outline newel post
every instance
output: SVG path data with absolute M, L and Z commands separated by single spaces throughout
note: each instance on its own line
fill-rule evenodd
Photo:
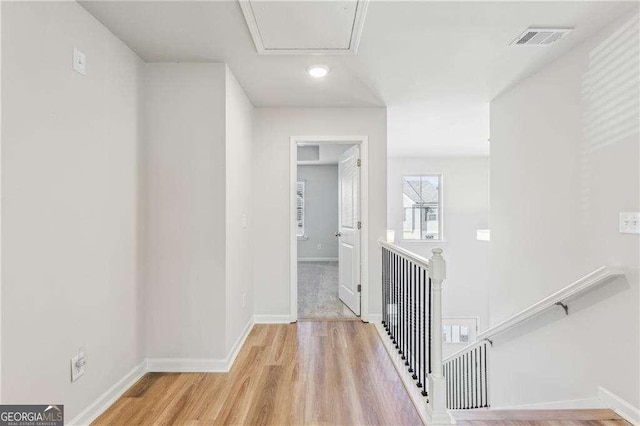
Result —
M 432 294 L 432 348 L 431 359 L 432 370 L 429 376 L 429 400 L 427 406 L 428 411 L 431 417 L 431 424 L 455 424 L 455 421 L 447 409 L 446 404 L 446 382 L 443 373 L 442 358 L 442 284 L 446 277 L 446 262 L 442 255 L 443 250 L 439 248 L 432 249 L 432 257 L 429 264 L 429 276 L 431 280 Z

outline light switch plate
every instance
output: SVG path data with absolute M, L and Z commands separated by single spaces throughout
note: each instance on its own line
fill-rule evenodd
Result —
M 640 234 L 640 212 L 621 212 L 619 215 L 619 232 L 626 234 Z
M 87 74 L 86 73 L 86 58 L 85 54 L 76 48 L 74 46 L 73 53 L 73 69 L 77 72 L 83 75 Z

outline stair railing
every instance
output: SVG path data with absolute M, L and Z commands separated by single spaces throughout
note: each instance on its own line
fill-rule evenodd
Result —
M 432 258 L 428 260 L 391 243 L 380 241 L 382 252 L 382 295 L 383 301 L 382 324 L 388 336 L 401 358 L 407 371 L 425 399 L 428 424 L 451 424 L 455 422 L 447 409 L 446 391 L 447 389 L 442 360 L 442 306 L 441 298 L 442 284 L 446 276 L 446 263 L 442 255 L 442 249 L 437 248 L 432 250 Z
M 446 379 L 446 404 L 449 409 L 465 409 L 486 408 L 490 407 L 488 370 L 490 363 L 489 350 L 497 336 L 515 327 L 548 310 L 561 308 L 565 315 L 569 315 L 570 310 L 569 305 L 571 301 L 597 286 L 624 275 L 624 271 L 617 266 L 602 266 L 565 287 L 529 306 L 510 317 L 478 334 L 476 341 L 470 344 L 444 359 L 444 372 Z

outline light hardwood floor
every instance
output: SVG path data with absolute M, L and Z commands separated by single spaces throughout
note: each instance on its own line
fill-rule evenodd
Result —
M 255 325 L 229 373 L 151 373 L 146 375 L 100 417 L 93 423 L 97 425 L 174 424 L 235 424 L 258 425 L 353 424 L 417 425 L 421 422 L 380 341 L 373 325 L 355 321 L 314 321 L 283 325 Z
M 281 325 L 255 325 L 229 373 L 148 373 L 95 421 L 94 425 L 211 425 L 215 424 L 258 425 L 299 425 L 308 424 L 341 425 L 417 425 L 421 422 L 382 345 L 373 325 L 355 321 L 312 321 Z M 622 419 L 610 410 L 504 411 L 495 410 L 455 411 L 458 424 L 463 426 L 502 425 L 627 425 Z

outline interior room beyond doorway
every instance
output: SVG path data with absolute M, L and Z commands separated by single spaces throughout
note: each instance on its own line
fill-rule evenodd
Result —
M 351 220 L 349 214 L 357 214 L 357 209 L 352 213 L 348 207 L 349 201 L 358 195 L 349 191 L 355 183 L 341 175 L 346 169 L 351 158 L 358 152 L 358 146 L 351 144 L 302 144 L 297 147 L 296 226 L 297 248 L 297 313 L 299 319 L 354 319 L 359 318 L 353 308 L 354 301 L 347 289 L 340 290 L 341 280 L 349 281 L 350 265 L 345 265 L 345 258 L 349 262 L 349 254 L 344 251 L 345 240 L 350 237 L 340 232 L 342 222 Z M 347 210 L 341 221 L 340 212 Z M 356 307 L 359 314 L 359 298 Z

